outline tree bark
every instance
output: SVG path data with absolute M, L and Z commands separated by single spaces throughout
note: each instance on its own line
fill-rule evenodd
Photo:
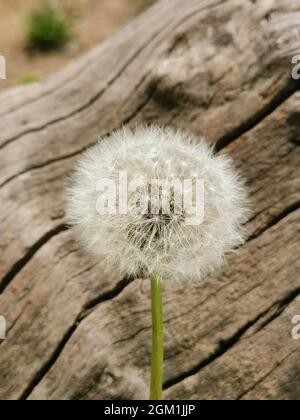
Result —
M 97 264 L 76 245 L 73 233 L 64 226 L 64 191 L 66 181 L 80 154 L 97 139 L 124 124 L 151 123 L 176 126 L 206 137 L 215 145 L 217 152 L 231 155 L 239 169 L 247 177 L 253 212 L 246 229 L 247 242 L 237 253 L 230 255 L 223 274 L 202 284 L 167 284 L 165 292 L 166 368 L 164 385 L 166 398 L 227 399 L 300 399 L 300 342 L 291 338 L 293 315 L 300 315 L 299 250 L 300 230 L 299 158 L 300 106 L 299 81 L 293 80 L 291 58 L 297 47 L 294 36 L 283 43 L 282 36 L 294 33 L 300 22 L 299 0 L 201 0 L 162 0 L 114 36 L 61 72 L 42 83 L 10 90 L 0 96 L 0 312 L 7 320 L 7 339 L 0 344 L 0 399 L 124 399 L 147 398 L 151 347 L 150 289 L 148 280 L 130 280 L 104 275 Z

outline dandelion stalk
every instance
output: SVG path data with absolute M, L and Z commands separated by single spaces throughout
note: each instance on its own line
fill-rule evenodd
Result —
M 163 290 L 162 279 L 158 274 L 154 273 L 151 277 L 151 295 L 152 317 L 152 351 L 151 374 L 150 396 L 150 400 L 162 400 L 163 371 L 163 361 L 164 357 L 163 340 L 163 300 L 162 295 Z

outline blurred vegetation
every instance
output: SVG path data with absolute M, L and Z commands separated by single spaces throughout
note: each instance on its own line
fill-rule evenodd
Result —
M 27 25 L 27 42 L 29 47 L 36 50 L 47 51 L 58 49 L 64 46 L 72 37 L 72 30 L 74 19 L 74 15 L 73 11 L 57 3 L 56 3 L 50 1 L 38 9 L 32 11 L 29 17 Z
M 25 75 L 20 79 L 18 83 L 23 85 L 28 84 L 34 83 L 40 81 L 40 78 L 37 76 L 32 74 L 28 74 L 26 75 Z
M 138 5 L 141 9 L 142 10 L 143 10 L 151 6 L 158 1 L 156 0 L 135 0 Z

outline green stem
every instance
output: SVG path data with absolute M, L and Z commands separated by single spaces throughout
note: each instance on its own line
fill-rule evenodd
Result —
M 151 290 L 152 312 L 152 351 L 151 374 L 150 400 L 162 400 L 163 373 L 163 361 L 164 357 L 163 340 L 163 317 L 162 280 L 158 274 L 154 273 L 151 277 Z

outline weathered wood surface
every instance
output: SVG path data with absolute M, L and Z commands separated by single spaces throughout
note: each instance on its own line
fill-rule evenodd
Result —
M 292 317 L 300 313 L 299 251 L 300 247 L 299 172 L 300 104 L 299 83 L 291 78 L 291 46 L 278 44 L 279 37 L 300 26 L 300 5 L 298 0 L 226 0 L 163 0 L 115 36 L 57 75 L 40 84 L 6 92 L 0 96 L 0 293 L 0 314 L 7 318 L 8 338 L 0 344 L 0 399 L 71 399 L 142 398 L 147 396 L 150 355 L 150 326 L 149 285 L 147 280 L 128 280 L 104 276 L 92 260 L 76 244 L 72 232 L 64 228 L 64 185 L 77 157 L 97 136 L 105 134 L 125 123 L 154 122 L 179 126 L 208 137 L 220 153 L 230 153 L 248 180 L 253 210 L 252 218 L 246 226 L 247 244 L 230 257 L 223 274 L 202 284 L 166 285 L 166 357 L 165 398 L 230 399 L 300 399 L 300 342 L 291 339 Z

